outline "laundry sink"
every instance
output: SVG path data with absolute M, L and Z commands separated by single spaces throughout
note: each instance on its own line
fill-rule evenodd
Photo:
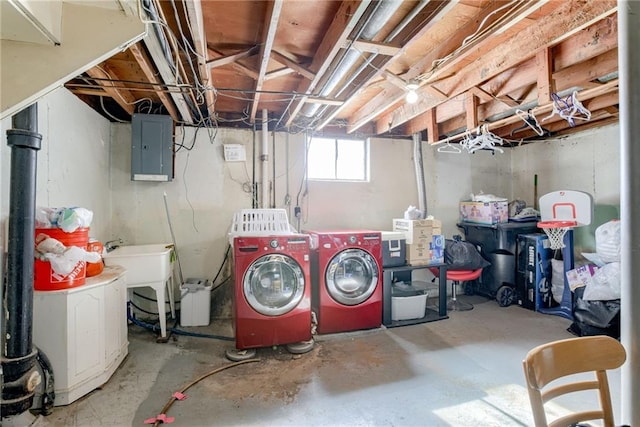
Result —
M 118 247 L 112 251 L 104 255 L 104 262 L 106 266 L 117 265 L 124 267 L 127 271 L 126 276 L 126 281 L 128 286 L 155 282 L 166 282 L 171 275 L 171 252 L 173 248 L 173 244 L 162 243 L 158 244 L 136 245 L 126 245 Z

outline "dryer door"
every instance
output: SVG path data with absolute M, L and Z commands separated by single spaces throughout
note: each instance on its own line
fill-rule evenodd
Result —
M 379 272 L 377 264 L 374 258 L 366 251 L 359 249 L 348 249 L 340 252 L 332 258 L 327 267 L 325 274 L 325 280 L 327 291 L 332 298 L 337 302 L 341 304 L 351 306 L 359 304 L 366 300 L 372 295 L 376 288 L 378 282 Z
M 276 316 L 284 314 L 290 311 L 298 305 L 302 299 L 304 294 L 305 278 L 303 270 L 297 262 L 289 256 L 277 254 L 271 254 L 260 257 L 251 264 L 245 273 L 243 281 L 243 291 L 248 304 L 259 313 L 268 316 Z

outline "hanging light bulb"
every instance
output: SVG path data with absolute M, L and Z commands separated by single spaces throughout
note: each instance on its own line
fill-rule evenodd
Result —
M 417 90 L 419 88 L 419 84 L 418 83 L 414 81 L 410 81 L 406 86 L 407 91 L 406 98 L 406 102 L 410 104 L 414 104 L 418 101 L 418 97 Z

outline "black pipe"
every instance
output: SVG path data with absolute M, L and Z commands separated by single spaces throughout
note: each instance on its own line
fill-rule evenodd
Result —
M 37 133 L 37 104 L 33 104 L 12 117 L 13 129 L 7 130 L 7 143 L 11 148 L 11 163 L 6 287 L 3 304 L 6 315 L 6 326 L 3 338 L 2 365 L 4 380 L 2 391 L 2 416 L 15 415 L 26 411 L 32 404 L 34 390 L 39 383 L 40 377 L 35 368 L 36 354 L 32 341 L 34 258 L 34 244 L 37 152 L 40 148 L 42 136 Z

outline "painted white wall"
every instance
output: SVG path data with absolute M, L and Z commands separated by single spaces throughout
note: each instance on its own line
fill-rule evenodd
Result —
M 528 205 L 532 205 L 534 200 L 534 175 L 538 174 L 538 197 L 550 192 L 565 189 L 583 191 L 593 195 L 594 213 L 591 226 L 578 228 L 574 230 L 576 260 L 581 258 L 581 252 L 595 252 L 595 229 L 601 224 L 613 218 L 619 218 L 620 190 L 620 143 L 619 126 L 616 124 L 575 134 L 567 137 L 529 144 L 515 149 L 512 158 L 512 198 L 521 198 L 527 201 Z
M 130 181 L 130 161 L 131 133 L 129 124 L 114 124 L 112 146 L 113 237 L 120 237 L 130 244 L 169 242 L 171 237 L 164 206 L 165 192 L 184 277 L 213 278 L 223 259 L 228 241 L 227 235 L 235 212 L 251 207 L 251 186 L 253 171 L 253 132 L 248 130 L 221 129 L 211 134 L 200 128 L 194 141 L 195 128 L 188 128 L 176 130 L 176 142 L 192 149 L 181 148 L 177 152 L 175 162 L 175 180 L 167 183 Z M 371 139 L 371 180 L 366 183 L 336 183 L 324 181 L 304 181 L 305 138 L 303 134 L 288 135 L 280 132 L 275 135 L 275 157 L 273 152 L 274 136 L 270 131 L 268 135 L 269 159 L 267 166 L 271 192 L 275 187 L 275 205 L 272 192 L 267 196 L 268 206 L 287 209 L 291 225 L 300 230 L 360 228 L 390 230 L 393 218 L 401 217 L 409 205 L 418 206 L 418 196 L 413 159 L 413 142 L 409 139 Z M 450 155 L 437 152 L 435 148 L 424 145 L 423 153 L 428 201 L 428 213 L 442 219 L 445 235 L 460 233 L 455 225 L 458 219 L 458 201 L 469 197 L 469 193 L 482 191 L 507 197 L 510 193 L 510 152 L 494 156 L 489 153 Z M 223 144 L 242 144 L 246 151 L 247 162 L 223 162 Z M 261 180 L 260 152 L 262 133 L 258 131 L 255 138 L 257 164 L 255 170 L 256 179 Z M 294 206 L 300 206 L 302 211 L 299 221 L 294 215 Z M 275 158 L 275 181 L 272 163 Z
M 36 205 L 47 207 L 85 207 L 94 213 L 90 235 L 101 240 L 109 237 L 111 209 L 109 181 L 110 171 L 110 123 L 65 89 L 61 87 L 38 101 L 38 131 L 42 136 L 42 145 L 37 154 L 37 172 Z M 6 130 L 11 129 L 11 117 L 1 120 L 2 143 L 0 148 L 2 181 L 2 198 L 1 213 L 3 224 L 7 222 L 9 206 L 10 162 L 11 152 L 6 140 Z

